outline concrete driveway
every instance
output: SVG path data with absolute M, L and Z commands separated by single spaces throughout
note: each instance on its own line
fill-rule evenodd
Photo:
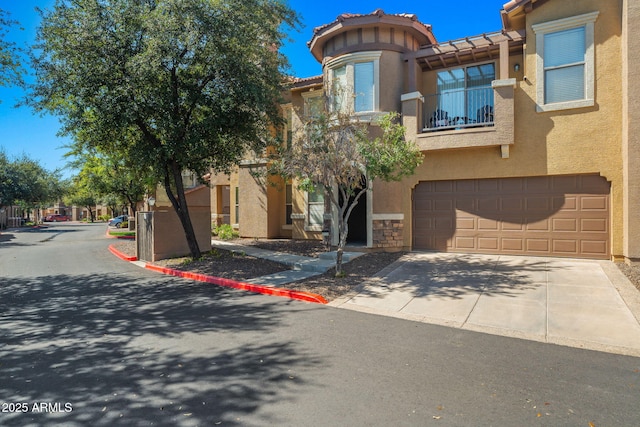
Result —
M 333 306 L 459 328 L 495 334 L 629 355 L 640 356 L 640 294 L 612 262 L 604 261 L 493 255 L 430 253 L 410 253 L 381 272 L 378 278 L 364 285 L 358 293 L 332 302 Z

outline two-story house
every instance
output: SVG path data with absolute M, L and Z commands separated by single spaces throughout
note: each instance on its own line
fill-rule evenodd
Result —
M 632 77 L 638 74 L 635 29 L 640 29 L 640 6 L 632 0 L 583 0 L 574 3 L 561 0 L 513 0 L 502 7 L 503 30 L 439 43 L 432 28 L 411 14 L 387 14 L 380 10 L 364 15 L 345 14 L 315 30 L 309 46 L 313 58 L 323 64 L 323 76 L 297 80 L 291 90 L 290 103 L 282 108 L 289 122 L 285 134 L 301 124 L 304 112 L 325 89 L 327 82 L 341 79 L 353 89 L 353 108 L 361 120 L 374 120 L 378 115 L 391 111 L 401 112 L 407 138 L 415 141 L 426 159 L 413 176 L 399 183 L 376 182 L 350 220 L 351 239 L 371 248 L 538 255 L 607 259 L 640 259 L 640 145 L 638 92 Z M 267 186 L 250 171 L 261 165 L 254 161 L 242 165 L 228 180 L 219 176 L 212 191 L 213 214 L 238 226 L 241 236 L 264 238 L 282 237 L 321 239 L 324 206 L 322 194 L 306 194 L 287 182 L 279 186 Z

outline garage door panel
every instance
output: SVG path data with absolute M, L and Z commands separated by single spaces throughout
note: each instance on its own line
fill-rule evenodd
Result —
M 456 221 L 456 228 L 459 230 L 474 230 L 477 228 L 476 225 L 476 218 L 471 217 L 468 217 L 464 218 L 457 218 Z
M 436 217 L 434 223 L 434 228 L 440 233 L 449 233 L 450 230 L 455 230 L 454 226 L 455 222 L 455 217 Z
M 522 252 L 524 248 L 524 244 L 523 239 L 507 238 L 502 238 L 501 241 L 502 250 L 506 252 L 512 252 L 514 251 L 518 252 Z
M 467 252 L 549 255 L 608 259 L 610 254 L 609 201 L 610 185 L 604 178 L 597 176 L 565 176 L 451 181 L 420 183 L 414 191 L 414 248 Z
M 552 188 L 556 191 L 560 192 L 564 192 L 568 189 L 575 189 L 581 187 L 579 182 L 580 176 L 555 176 L 551 178 Z
M 589 254 L 596 256 L 608 256 L 607 246 L 604 241 L 588 240 L 582 240 L 581 243 L 581 249 L 582 253 Z
M 476 204 L 474 199 L 469 198 L 467 199 L 456 199 L 455 202 L 455 208 L 460 211 L 473 212 L 475 209 Z
M 582 219 L 580 222 L 581 226 L 579 231 L 588 232 L 601 232 L 606 233 L 608 232 L 607 227 L 607 221 L 603 217 L 599 219 Z
M 471 193 L 476 191 L 476 181 L 474 180 L 460 180 L 458 181 L 454 181 L 455 185 L 454 186 L 455 191 L 458 193 L 465 192 Z
M 526 223 L 525 228 L 526 231 L 531 231 L 538 232 L 543 231 L 547 232 L 551 230 L 550 223 L 551 222 L 547 219 L 542 219 L 544 220 L 539 220 L 537 221 L 533 220 L 529 222 Z
M 479 212 L 494 213 L 499 211 L 499 197 L 482 197 L 477 199 L 477 211 Z
M 569 211 L 574 212 L 578 210 L 578 206 L 577 197 L 574 195 L 568 195 L 564 196 L 554 196 L 552 205 L 554 211 Z
M 610 190 L 610 186 L 608 182 L 601 177 L 597 175 L 585 175 L 580 177 L 580 189 L 585 193 L 609 195 Z
M 526 188 L 528 193 L 549 193 L 552 188 L 552 181 L 551 177 L 530 177 L 525 179 Z
M 552 227 L 553 231 L 558 232 L 578 232 L 578 220 L 575 218 L 553 218 L 552 223 Z
M 539 195 L 541 196 L 528 196 L 525 200 L 525 208 L 527 212 L 551 212 L 552 200 L 550 200 L 548 196 Z
M 508 212 L 512 213 L 517 212 L 524 212 L 525 208 L 524 198 L 519 196 L 515 196 L 511 197 L 505 198 L 500 199 L 500 212 Z
M 478 249 L 480 250 L 495 251 L 499 250 L 499 238 L 495 237 L 478 237 Z
M 595 210 L 604 211 L 608 209 L 608 201 L 606 197 L 602 196 L 598 196 L 592 197 L 585 196 L 581 198 L 581 208 L 583 211 L 590 210 Z
M 477 222 L 478 226 L 477 227 L 479 231 L 495 231 L 499 230 L 499 225 L 500 225 L 499 221 L 492 219 L 480 218 L 479 217 Z
M 575 240 L 570 240 L 552 239 L 553 247 L 553 251 L 554 253 L 566 256 L 578 256 L 578 242 Z
M 525 180 L 518 178 L 515 178 L 507 180 L 499 180 L 499 186 L 501 193 L 512 193 L 521 194 L 526 190 L 525 184 Z
M 499 179 L 485 179 L 476 181 L 477 189 L 478 192 L 483 192 L 491 194 L 497 193 L 499 189 Z
M 456 237 L 455 238 L 455 245 L 454 247 L 458 249 L 476 249 L 475 240 L 473 237 L 466 237 L 458 236 Z
M 513 219 L 515 218 L 510 218 L 508 219 L 503 219 L 501 222 L 501 229 L 504 231 L 523 231 L 525 226 L 525 219 L 523 218 Z
M 437 199 L 433 201 L 433 210 L 435 211 L 444 212 L 453 211 L 454 209 L 454 200 L 450 199 Z
M 542 254 L 548 253 L 550 248 L 550 244 L 548 239 L 526 239 L 526 250 L 530 252 L 536 252 Z
M 434 191 L 437 193 L 448 193 L 453 192 L 454 188 L 454 181 L 437 181 L 435 182 Z

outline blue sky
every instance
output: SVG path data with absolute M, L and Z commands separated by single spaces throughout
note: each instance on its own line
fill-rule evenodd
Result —
M 379 8 L 388 13 L 415 13 L 421 22 L 432 25 L 434 33 L 439 42 L 501 30 L 500 10 L 507 0 L 458 0 L 454 2 L 427 0 L 382 0 L 378 1 L 362 0 L 351 1 L 327 0 L 316 2 L 305 0 L 289 0 L 289 5 L 300 14 L 303 26 L 300 30 L 291 32 L 291 40 L 283 49 L 292 66 L 291 74 L 297 77 L 310 77 L 321 73 L 321 66 L 310 54 L 306 45 L 313 33 L 313 28 L 332 22 L 342 13 L 370 13 Z M 69 143 L 68 139 L 58 136 L 59 122 L 55 117 L 47 116 L 41 117 L 26 107 L 14 108 L 14 104 L 24 95 L 18 88 L 0 88 L 0 145 L 11 158 L 23 154 L 39 161 L 42 166 L 49 170 L 63 168 L 66 163 L 64 145 Z M 23 31 L 12 28 L 8 38 L 23 46 L 31 44 L 34 39 L 39 19 L 34 7 L 46 8 L 53 4 L 54 0 L 0 0 L 0 8 L 11 13 L 11 18 L 20 22 Z M 63 175 L 68 176 L 74 172 L 66 170 Z

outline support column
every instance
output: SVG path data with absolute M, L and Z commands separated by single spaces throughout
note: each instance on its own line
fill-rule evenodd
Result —
M 422 132 L 423 123 L 422 122 L 422 109 L 424 101 L 424 98 L 420 92 L 417 91 L 401 95 L 402 109 L 402 124 L 406 130 L 405 138 L 408 140 L 414 140 L 418 134 Z

